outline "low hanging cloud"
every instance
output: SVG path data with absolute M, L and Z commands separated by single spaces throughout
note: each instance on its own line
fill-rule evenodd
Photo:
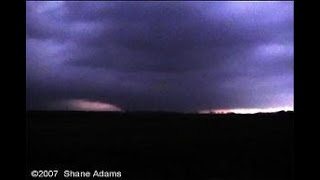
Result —
M 90 2 L 79 1 L 75 2 L 35 2 L 27 1 L 26 33 L 27 55 L 26 63 L 27 79 L 27 109 L 33 110 L 42 109 L 55 101 L 64 101 L 70 99 L 94 99 L 100 102 L 112 102 L 127 110 L 152 110 L 194 112 L 204 109 L 265 108 L 284 107 L 293 107 L 293 2 L 104 2 L 100 1 Z
M 49 106 L 50 109 L 59 110 L 79 111 L 106 111 L 111 112 L 109 111 L 115 112 L 119 112 L 123 111 L 121 108 L 115 105 L 109 103 L 103 102 L 95 101 L 84 99 L 73 99 L 69 100 L 59 101 L 54 103 Z

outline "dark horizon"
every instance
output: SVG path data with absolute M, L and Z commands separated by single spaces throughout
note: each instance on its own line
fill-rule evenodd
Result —
M 294 113 L 281 113 L 245 115 L 235 115 L 231 114 L 223 115 L 156 114 L 104 113 L 87 113 L 83 112 L 71 113 L 56 113 L 51 111 L 43 113 L 26 113 L 27 119 L 27 162 L 28 172 L 38 169 L 59 169 L 58 179 L 63 179 L 63 170 L 83 170 L 87 171 L 96 170 L 120 171 L 123 179 L 156 180 L 162 179 L 191 180 L 225 179 L 244 180 L 276 180 L 292 180 L 293 176 L 294 130 Z M 35 179 L 28 174 L 28 179 Z
M 92 111 L 74 110 L 27 110 L 26 113 L 77 113 L 82 114 L 80 113 L 95 114 L 151 114 L 156 115 L 167 114 L 186 115 L 249 115 L 264 114 L 268 114 L 287 113 L 292 113 L 295 111 L 287 110 L 283 110 L 271 112 L 260 112 L 246 113 L 226 112 L 220 112 L 222 113 L 216 112 L 201 113 L 197 112 L 185 112 L 165 111 Z

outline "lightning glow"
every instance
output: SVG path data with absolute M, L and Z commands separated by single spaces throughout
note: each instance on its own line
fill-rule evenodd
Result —
M 230 109 L 221 109 L 203 110 L 199 111 L 200 114 L 225 114 L 230 113 L 243 114 L 247 114 L 264 113 L 272 113 L 282 111 L 293 111 L 293 107 L 278 107 L 274 108 L 248 108 Z

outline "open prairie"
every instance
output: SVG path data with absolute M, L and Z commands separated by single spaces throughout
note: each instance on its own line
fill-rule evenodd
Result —
M 76 171 L 87 170 L 121 171 L 121 179 L 192 179 L 196 180 L 209 179 L 292 179 L 293 165 L 293 112 L 282 112 L 278 113 L 245 115 L 233 114 L 216 115 L 212 114 L 144 113 L 105 113 L 83 112 L 35 112 L 27 112 L 27 163 L 28 169 L 58 169 L 60 174 L 58 175 L 61 179 L 63 170 L 72 170 Z

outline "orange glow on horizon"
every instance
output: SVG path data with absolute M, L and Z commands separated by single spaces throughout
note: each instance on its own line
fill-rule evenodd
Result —
M 225 114 L 230 113 L 243 114 L 247 114 L 264 113 L 270 113 L 282 111 L 293 111 L 293 107 L 279 107 L 277 108 L 245 108 L 227 109 L 221 109 L 203 110 L 199 111 L 200 114 L 211 114 L 209 113 L 216 114 Z

